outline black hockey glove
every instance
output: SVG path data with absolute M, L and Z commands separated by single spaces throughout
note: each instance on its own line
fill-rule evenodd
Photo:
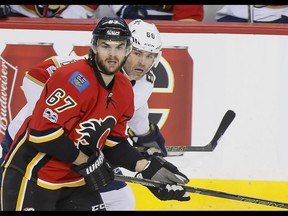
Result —
M 151 155 L 166 157 L 167 155 L 167 151 L 165 147 L 165 140 L 164 138 L 160 132 L 159 127 L 155 124 L 150 123 L 150 129 L 149 134 L 148 134 L 144 136 L 137 136 L 129 127 L 128 132 L 128 134 L 133 143 L 133 146 L 137 148 L 143 155 L 146 159 L 150 159 Z
M 79 145 L 79 149 L 84 153 L 89 156 L 87 163 L 82 164 L 77 166 L 73 166 L 71 169 L 75 172 L 79 173 L 84 176 L 85 181 L 88 186 L 89 186 L 92 191 L 97 190 L 102 187 L 107 185 L 113 181 L 114 181 L 114 174 L 112 169 L 108 162 L 104 157 L 104 155 L 99 149 L 93 150 L 88 147 L 82 146 L 84 145 Z
M 151 187 L 147 187 L 158 199 L 163 201 L 172 200 L 184 201 L 188 201 L 190 200 L 190 196 L 182 186 L 176 185 L 167 184 L 164 188 Z
M 147 16 L 147 11 L 145 7 L 146 6 L 140 5 L 123 5 L 116 14 L 118 16 L 125 19 L 145 19 Z
M 8 16 L 11 10 L 10 6 L 8 5 L 0 5 L 0 18 L 4 18 Z
M 158 199 L 163 200 L 173 200 L 186 201 L 190 200 L 190 197 L 183 187 L 176 185 L 179 184 L 186 184 L 190 181 L 186 176 L 177 169 L 177 167 L 165 160 L 161 157 L 157 156 L 155 157 L 153 156 L 149 164 L 145 167 L 143 171 L 137 173 L 136 176 L 138 178 L 146 178 L 165 183 L 167 183 L 166 187 L 164 188 L 147 187 Z

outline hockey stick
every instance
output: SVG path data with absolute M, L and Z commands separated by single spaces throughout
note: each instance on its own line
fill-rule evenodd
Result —
M 216 147 L 218 143 L 218 142 L 229 126 L 234 119 L 236 115 L 234 111 L 230 110 L 228 110 L 223 117 L 213 138 L 206 146 L 166 146 L 166 148 L 168 152 L 189 151 L 213 151 Z
M 186 189 L 187 192 L 216 197 L 234 200 L 256 204 L 264 205 L 272 207 L 276 207 L 286 209 L 288 209 L 288 203 L 285 203 L 257 198 L 256 198 L 245 196 L 234 194 L 223 192 L 212 190 L 200 188 L 181 185 L 179 185 Z M 166 184 L 161 182 L 148 179 L 142 179 L 134 177 L 121 175 L 117 174 L 114 174 L 116 180 L 118 181 L 129 182 L 143 185 L 144 186 L 155 187 L 164 188 Z
M 234 119 L 236 115 L 234 111 L 230 110 L 228 110 L 223 117 L 213 138 L 206 146 L 165 146 L 168 153 L 171 152 L 182 152 L 189 151 L 208 152 L 212 152 L 216 147 L 220 139 L 231 123 Z M 146 148 L 140 146 L 136 148 L 141 152 L 146 150 Z

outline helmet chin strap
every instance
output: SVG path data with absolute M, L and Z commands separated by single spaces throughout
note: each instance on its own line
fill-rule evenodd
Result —
M 146 73 L 150 71 L 150 69 L 151 71 L 154 66 L 156 68 L 155 64 L 155 60 L 151 65 L 149 69 L 148 69 Z M 158 63 L 157 64 L 158 66 Z

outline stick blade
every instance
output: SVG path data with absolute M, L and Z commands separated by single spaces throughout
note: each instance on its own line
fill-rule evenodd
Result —
M 231 123 L 234 119 L 236 115 L 236 113 L 234 111 L 230 110 L 228 110 L 225 114 L 216 132 L 214 138 L 213 136 L 212 143 L 214 140 L 214 142 L 216 141 L 217 142 L 225 132 Z
M 214 136 L 211 141 L 207 145 L 203 146 L 166 146 L 166 149 L 170 156 L 182 156 L 181 152 L 206 152 L 211 152 L 215 149 L 218 144 L 218 142 L 231 123 L 234 119 L 236 115 L 236 114 L 234 111 L 230 110 L 228 110 L 224 115 L 216 131 Z M 175 152 L 175 155 L 170 154 L 170 152 L 173 153 Z

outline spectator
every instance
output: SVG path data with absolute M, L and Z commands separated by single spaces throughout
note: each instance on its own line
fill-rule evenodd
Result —
M 122 18 L 127 19 L 131 19 L 154 20 L 167 20 L 188 21 L 202 21 L 204 17 L 204 5 L 109 5 L 116 15 Z
M 268 23 L 288 23 L 288 5 L 226 5 L 218 11 L 217 10 L 215 18 L 217 22 L 245 22 Z
M 96 10 L 99 6 L 100 5 L 10 5 L 11 9 L 9 16 L 24 17 L 29 17 L 36 18 L 40 17 L 61 18 L 82 18 L 84 19 L 93 17 Z

